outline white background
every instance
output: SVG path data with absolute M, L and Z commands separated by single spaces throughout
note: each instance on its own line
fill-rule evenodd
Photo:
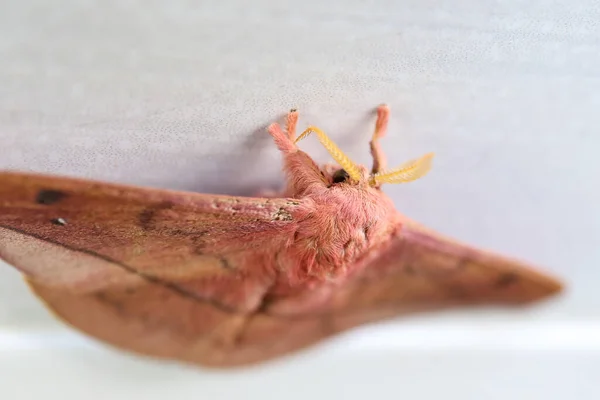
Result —
M 390 130 L 384 146 L 393 165 L 430 151 L 437 152 L 433 171 L 419 182 L 385 188 L 402 212 L 442 232 L 471 243 L 531 261 L 564 278 L 569 289 L 559 297 L 527 309 L 462 311 L 401 319 L 355 330 L 294 356 L 248 370 L 213 372 L 131 356 L 98 344 L 57 323 L 29 292 L 16 272 L 4 264 L 0 264 L 0 398 L 36 399 L 49 394 L 62 399 L 257 398 L 363 398 L 536 399 L 600 399 L 600 114 L 600 4 L 596 1 L 505 0 L 285 1 L 141 1 L 25 0 L 0 3 L 0 168 L 53 173 L 166 188 L 238 194 L 281 184 L 280 157 L 264 128 L 294 106 L 301 111 L 301 127 L 317 124 L 357 161 L 369 163 L 368 146 L 375 105 L 385 101 L 393 108 Z M 320 161 L 330 160 L 313 138 L 300 145 Z

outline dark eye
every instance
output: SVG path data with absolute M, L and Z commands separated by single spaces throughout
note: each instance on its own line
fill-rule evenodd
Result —
M 349 174 L 343 169 L 339 169 L 332 175 L 333 183 L 339 183 L 344 182 L 349 178 Z

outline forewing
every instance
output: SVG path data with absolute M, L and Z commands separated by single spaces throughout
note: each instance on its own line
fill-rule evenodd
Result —
M 336 329 L 341 329 L 379 319 L 413 312 L 446 308 L 459 305 L 498 304 L 515 305 L 537 301 L 560 291 L 563 285 L 556 279 L 525 263 L 489 252 L 480 250 L 441 235 L 410 220 L 406 220 L 389 242 L 365 257 L 358 273 L 343 287 L 337 291 L 329 308 L 336 316 Z
M 293 210 L 297 203 L 292 200 L 216 196 L 142 188 L 38 175 L 2 172 L 0 176 L 0 257 L 23 272 L 35 292 L 65 321 L 89 334 L 123 348 L 148 354 L 212 364 L 220 362 L 219 347 L 235 340 L 248 317 L 256 311 L 275 278 L 272 260 L 294 230 Z
M 442 236 L 411 221 L 406 221 L 388 241 L 364 256 L 355 269 L 357 273 L 341 284 L 324 286 L 317 290 L 310 290 L 293 297 L 274 299 L 263 307 L 264 311 L 249 318 L 242 333 L 238 337 L 236 351 L 228 354 L 227 364 L 241 364 L 269 359 L 313 344 L 325 338 L 359 325 L 421 311 L 428 311 L 462 305 L 491 304 L 521 304 L 541 299 L 554 293 L 561 289 L 561 284 L 550 276 L 544 274 L 523 263 L 488 252 L 484 252 Z
M 117 284 L 140 282 L 153 278 L 171 281 L 181 281 L 210 272 L 226 273 L 241 268 L 235 264 L 257 249 L 276 248 L 293 222 L 289 210 L 294 207 L 294 202 L 284 199 L 265 199 L 194 194 L 26 174 L 0 173 L 0 256 L 33 279 L 49 286 L 64 287 L 77 292 L 93 291 Z
M 239 342 L 245 354 L 260 354 L 263 359 L 272 357 L 313 344 L 324 338 L 359 325 L 421 311 L 429 311 L 463 305 L 492 304 L 522 304 L 539 300 L 555 293 L 561 289 L 561 283 L 552 277 L 537 271 L 527 264 L 488 252 L 479 250 L 440 235 L 411 221 L 406 221 L 388 241 L 364 256 L 356 268 L 357 273 L 342 284 L 322 287 L 320 291 L 313 291 L 300 294 L 295 298 L 284 298 L 269 304 L 264 313 L 251 319 Z

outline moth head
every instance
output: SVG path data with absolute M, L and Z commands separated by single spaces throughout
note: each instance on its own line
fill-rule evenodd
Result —
M 430 171 L 432 165 L 433 153 L 429 153 L 419 158 L 408 161 L 395 168 L 387 170 L 379 170 L 379 160 L 374 160 L 373 168 L 369 171 L 365 166 L 354 163 L 346 154 L 342 152 L 334 142 L 322 131 L 318 128 L 310 126 L 296 139 L 296 143 L 306 137 L 311 133 L 315 133 L 324 147 L 338 164 L 326 164 L 321 169 L 322 174 L 331 186 L 342 185 L 367 185 L 373 187 L 378 188 L 384 183 L 405 183 L 413 181 L 422 177 Z M 373 142 L 371 142 L 372 151 L 374 158 L 381 156 L 373 152 Z
M 341 169 L 337 169 L 333 174 L 332 173 L 331 180 L 333 184 L 342 183 L 348 182 L 350 180 L 350 176 L 347 171 L 346 172 L 343 168 L 339 168 Z
M 369 176 L 369 172 L 365 166 L 361 165 L 356 165 L 360 174 L 360 179 L 358 180 L 353 179 L 347 171 L 337 163 L 328 163 L 321 165 L 320 169 L 325 181 L 329 187 L 339 187 L 351 185 L 358 185 L 363 186 L 365 183 L 368 184 Z

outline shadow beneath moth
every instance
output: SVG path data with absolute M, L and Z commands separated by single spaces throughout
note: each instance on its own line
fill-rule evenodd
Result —
M 561 282 L 523 263 L 462 244 L 431 231 L 399 213 L 380 187 L 385 183 L 406 183 L 424 176 L 431 167 L 432 153 L 389 170 L 378 140 L 386 134 L 390 110 L 383 104 L 378 110 L 374 134 L 370 146 L 373 162 L 372 169 L 354 163 L 318 128 L 310 127 L 296 138 L 297 110 L 289 112 L 285 129 L 274 123 L 267 129 L 283 155 L 287 184 L 283 193 L 248 198 L 153 189 L 34 174 L 0 172 L 0 257 L 21 271 L 34 292 L 63 321 L 89 335 L 123 349 L 150 356 L 215 367 L 232 367 L 261 362 L 289 353 L 356 326 L 409 313 L 480 304 L 525 304 L 561 291 Z M 298 147 L 298 141 L 314 133 L 337 163 L 320 166 Z

